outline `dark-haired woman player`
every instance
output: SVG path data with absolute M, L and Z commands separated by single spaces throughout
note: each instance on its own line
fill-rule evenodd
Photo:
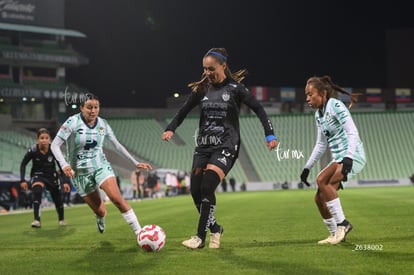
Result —
M 353 176 L 361 171 L 365 165 L 366 161 L 363 145 L 357 129 L 349 111 L 342 101 L 334 98 L 337 92 L 348 94 L 351 98 L 351 102 L 350 107 L 356 102 L 357 94 L 350 94 L 342 88 L 332 82 L 329 76 L 313 77 L 308 79 L 305 89 L 307 103 L 312 107 L 316 109 L 315 116 L 317 131 L 317 140 L 311 155 L 305 165 L 301 175 L 302 182 L 307 183 L 307 178 L 310 170 L 321 157 L 328 146 L 332 156 L 332 160 L 319 174 L 316 180 L 318 187 L 315 197 L 315 201 L 317 205 L 324 222 L 329 230 L 330 234 L 327 238 L 318 242 L 320 244 L 337 244 L 344 240 L 346 236 L 353 228 L 350 222 L 345 217 L 337 191 L 345 187 L 348 180 Z
M 264 133 L 268 148 L 272 149 L 276 147 L 278 142 L 274 134 L 272 125 L 261 105 L 244 85 L 240 83 L 244 78 L 246 71 L 244 70 L 232 73 L 228 65 L 228 55 L 225 48 L 212 48 L 204 56 L 202 62 L 204 71 L 200 81 L 188 84 L 192 92 L 183 106 L 162 134 L 162 139 L 166 141 L 171 139 L 176 129 L 183 121 L 188 113 L 196 106 L 201 106 L 197 143 L 194 154 L 191 175 L 191 194 L 199 214 L 199 218 L 197 234 L 181 244 L 192 249 L 203 248 L 205 245 L 206 233 L 209 228 L 211 230 L 209 248 L 220 248 L 220 238 L 224 228 L 216 222 L 215 215 L 216 202 L 215 191 L 218 185 L 230 170 L 237 159 L 240 146 L 239 117 L 240 107 L 243 102 L 254 111 L 259 118 L 264 129 Z
M 29 148 L 22 161 L 20 166 L 21 188 L 26 191 L 29 187 L 29 186 L 25 179 L 25 172 L 27 164 L 32 160 L 32 168 L 30 174 L 31 179 L 30 182 L 32 192 L 33 200 L 34 220 L 31 225 L 34 228 L 41 228 L 40 208 L 43 190 L 46 188 L 50 193 L 58 215 L 58 224 L 62 226 L 66 225 L 64 218 L 64 209 L 60 189 L 60 181 L 56 168 L 56 164 L 57 162 L 50 148 L 51 138 L 49 131 L 44 128 L 38 129 L 37 138 L 37 144 L 36 144 Z M 71 187 L 69 183 L 71 180 L 65 180 L 63 184 L 64 190 L 66 192 L 70 192 Z
M 106 120 L 99 116 L 100 108 L 100 102 L 98 96 L 91 94 L 86 94 L 80 105 L 80 112 L 69 117 L 62 125 L 52 143 L 51 148 L 54 153 L 66 176 L 72 177 L 78 193 L 85 201 L 95 214 L 96 218 L 96 225 L 99 232 L 104 233 L 106 225 L 105 218 L 107 211 L 105 204 L 101 197 L 99 189 L 103 190 L 113 204 L 117 207 L 125 221 L 129 224 L 136 236 L 141 228 L 141 226 L 134 210 L 122 196 L 113 170 L 104 153 L 103 148 L 105 139 L 109 139 L 116 149 L 119 152 L 139 169 L 152 169 L 151 165 L 138 162 L 125 148 L 117 139 L 112 129 Z M 69 149 L 68 162 L 63 155 L 61 147 L 65 141 Z

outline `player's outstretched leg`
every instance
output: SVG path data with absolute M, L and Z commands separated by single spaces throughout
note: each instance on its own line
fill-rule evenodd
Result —
M 100 233 L 104 233 L 105 231 L 105 217 L 101 217 L 97 215 L 96 216 L 96 222 L 97 228 Z

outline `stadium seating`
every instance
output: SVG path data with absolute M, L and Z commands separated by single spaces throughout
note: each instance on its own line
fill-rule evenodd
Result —
M 27 150 L 27 148 L 25 149 L 24 147 L 12 144 L 11 143 L 0 140 L 0 152 L 1 150 L 0 159 L 0 171 L 5 171 L 12 172 L 15 174 L 20 175 L 20 165 L 23 158 Z M 30 170 L 31 164 L 29 164 L 26 169 L 26 174 Z
M 363 141 L 367 157 L 367 164 L 360 178 L 365 180 L 372 179 L 394 179 L 407 178 L 414 173 L 414 148 L 412 144 L 412 139 L 414 135 L 414 112 L 398 112 L 394 113 L 380 112 L 379 113 L 361 114 L 357 113 L 353 115 Z
M 242 140 L 241 155 L 229 175 L 235 177 L 238 183 L 255 181 L 279 183 L 299 181 L 299 176 L 307 159 L 310 155 L 316 140 L 316 129 L 313 114 L 298 114 L 296 115 L 273 115 L 269 117 L 274 125 L 275 131 L 280 143 L 278 149 L 270 152 L 265 145 L 263 130 L 259 120 L 256 116 L 245 115 L 240 118 L 240 124 Z M 363 142 L 367 157 L 367 164 L 365 168 L 355 179 L 364 180 L 385 180 L 407 178 L 414 173 L 414 148 L 411 143 L 414 135 L 414 111 L 405 112 L 356 112 L 352 114 Z M 143 161 L 149 162 L 158 168 L 168 168 L 189 171 L 191 167 L 196 133 L 198 126 L 198 117 L 189 116 L 177 130 L 173 139 L 169 142 L 162 141 L 161 136 L 165 126 L 172 118 L 167 118 L 162 122 L 152 117 L 112 118 L 107 119 L 118 138 L 131 152 Z M 18 167 L 26 149 L 34 143 L 34 138 L 14 131 L 0 131 L 0 149 L 2 153 L 0 161 L 0 170 L 11 170 L 18 173 Z M 311 172 L 310 179 L 314 180 L 320 169 L 319 163 Z
M 23 134 L 18 133 L 20 132 L 13 131 L 9 130 L 11 131 L 0 131 L 0 141 L 8 142 L 9 143 L 18 147 L 24 147 L 22 148 L 27 149 L 31 146 L 36 143 L 35 135 L 31 136 Z
M 265 145 L 263 129 L 257 116 L 242 116 L 240 119 L 242 142 L 241 150 L 245 150 L 248 160 L 239 158 L 229 176 L 234 176 L 238 182 L 251 181 L 271 182 L 278 183 L 299 181 L 299 176 L 307 159 L 310 155 L 316 140 L 316 129 L 313 114 L 298 114 L 294 115 L 274 115 L 270 116 L 280 143 L 277 151 L 270 152 Z M 406 178 L 414 172 L 413 160 L 414 150 L 411 142 L 414 132 L 414 112 L 390 112 L 360 113 L 356 112 L 352 114 L 364 144 L 367 157 L 367 166 L 355 179 L 366 180 L 397 179 Z M 126 145 L 135 154 L 159 167 L 179 169 L 186 171 L 191 167 L 194 138 L 198 125 L 198 117 L 188 117 L 176 131 L 175 136 L 179 138 L 181 142 L 162 142 L 161 137 L 164 128 L 155 118 L 148 118 L 108 119 L 122 143 Z M 320 167 L 311 170 L 310 179 L 315 179 Z M 259 178 L 255 179 L 250 177 L 248 171 L 253 168 Z M 171 117 L 163 122 L 168 123 Z

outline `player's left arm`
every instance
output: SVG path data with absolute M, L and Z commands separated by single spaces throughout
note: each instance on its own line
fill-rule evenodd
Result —
M 273 126 L 266 113 L 263 107 L 260 103 L 243 84 L 239 83 L 239 94 L 243 103 L 247 105 L 251 110 L 253 110 L 261 122 L 264 129 L 264 132 L 266 139 L 267 144 L 270 150 L 277 147 L 278 141 L 277 137 L 275 136 Z
M 337 102 L 335 105 L 335 111 L 338 119 L 342 126 L 347 138 L 348 146 L 347 151 L 345 156 L 341 162 L 343 166 L 342 171 L 346 180 L 347 175 L 352 169 L 354 155 L 359 139 L 359 135 L 358 130 L 347 107 L 341 102 Z
M 138 162 L 126 149 L 117 139 L 112 129 L 109 124 L 105 121 L 107 131 L 107 135 L 112 144 L 114 145 L 115 149 L 128 159 L 133 163 L 135 167 L 140 168 L 148 169 L 152 169 L 151 165 L 150 165 L 146 163 Z

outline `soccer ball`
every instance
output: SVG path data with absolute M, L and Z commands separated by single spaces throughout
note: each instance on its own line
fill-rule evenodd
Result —
M 160 226 L 153 224 L 149 225 L 145 225 L 138 233 L 137 238 L 138 245 L 143 249 L 148 252 L 157 252 L 161 250 L 164 246 L 166 241 L 166 236 L 165 232 Z

